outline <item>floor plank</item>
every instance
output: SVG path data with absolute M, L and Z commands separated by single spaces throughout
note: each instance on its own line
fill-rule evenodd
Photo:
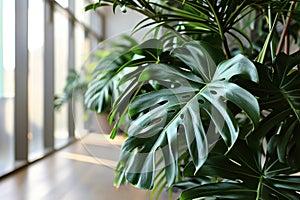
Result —
M 109 140 L 107 135 L 92 134 L 66 148 L 11 175 L 0 180 L 0 200 L 52 200 L 56 199 L 61 200 L 115 200 L 119 199 L 126 200 L 148 200 L 150 195 L 143 191 L 136 189 L 129 185 L 117 189 L 113 187 L 114 169 L 118 161 L 120 146 L 122 142 L 122 138 L 118 138 L 113 141 Z M 160 198 L 161 200 L 168 199 L 166 193 L 163 193 Z

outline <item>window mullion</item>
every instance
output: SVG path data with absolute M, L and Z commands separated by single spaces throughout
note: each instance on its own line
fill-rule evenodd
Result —
M 45 38 L 44 69 L 45 76 L 44 81 L 44 90 L 45 94 L 44 103 L 45 108 L 44 109 L 44 145 L 46 149 L 50 150 L 54 149 L 54 22 L 54 17 L 53 15 L 54 11 L 53 2 L 49 1 L 45 1 L 45 35 L 44 40 Z
M 15 160 L 20 161 L 28 161 L 28 0 L 16 0 L 15 5 L 15 41 L 15 52 L 16 50 L 15 59 L 16 66 L 15 69 Z
M 74 34 L 75 24 L 74 20 L 71 19 L 73 18 L 69 18 L 69 37 L 68 46 L 69 50 L 68 51 L 68 68 L 70 69 L 74 69 L 75 67 L 75 42 L 74 38 L 75 38 Z M 73 104 L 71 100 L 68 104 L 68 124 L 69 136 L 70 138 L 74 138 L 75 136 L 75 132 L 74 115 L 75 109 L 73 109 Z M 73 0 L 69 0 L 69 8 L 74 14 L 75 7 L 75 3 Z

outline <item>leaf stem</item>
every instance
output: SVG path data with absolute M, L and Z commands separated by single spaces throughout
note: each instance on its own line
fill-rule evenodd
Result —
M 224 35 L 222 39 L 224 47 L 226 55 L 227 60 L 228 59 L 231 58 L 231 55 L 229 47 L 227 40 L 225 36 Z
M 272 22 L 273 20 L 271 10 L 271 5 L 269 5 L 268 8 L 268 14 L 269 22 L 268 24 L 269 28 L 269 32 L 273 31 L 272 30 L 272 26 L 273 22 Z M 270 49 L 272 61 L 275 57 L 275 53 L 273 43 L 273 39 L 271 39 L 270 42 Z
M 210 2 L 209 0 L 206 0 L 207 3 L 213 13 L 215 19 L 218 27 L 219 34 L 221 37 L 225 51 L 226 59 L 231 58 L 231 56 L 229 48 L 227 41 L 227 40 L 223 31 L 221 23 L 217 14 L 214 8 Z
M 283 46 L 284 39 L 286 36 L 288 32 L 289 25 L 290 25 L 293 14 L 294 11 L 296 6 L 297 0 L 294 0 L 289 10 L 290 13 L 287 19 L 287 21 L 285 25 L 282 33 L 281 36 L 278 46 L 276 53 L 277 54 L 279 54 L 280 53 Z
M 258 186 L 256 191 L 257 193 L 256 200 L 259 200 L 261 195 L 261 190 L 263 179 L 263 175 L 261 175 L 259 181 Z
M 263 63 L 264 61 L 267 50 L 268 47 L 272 38 L 276 28 L 276 24 L 278 17 L 278 13 L 277 13 L 274 20 L 273 19 L 273 24 L 271 29 L 268 34 L 266 39 L 265 40 L 264 44 L 258 56 L 255 60 L 256 62 Z

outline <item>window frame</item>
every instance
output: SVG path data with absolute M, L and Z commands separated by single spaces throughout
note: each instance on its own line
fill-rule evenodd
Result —
M 13 172 L 18 169 L 37 161 L 58 150 L 55 146 L 54 129 L 55 126 L 54 121 L 54 77 L 54 61 L 55 57 L 54 50 L 54 12 L 57 10 L 67 16 L 69 25 L 68 50 L 68 69 L 71 69 L 75 67 L 75 25 L 80 25 L 88 36 L 93 38 L 100 42 L 103 40 L 104 32 L 104 26 L 101 27 L 100 35 L 93 31 L 93 29 L 83 22 L 76 18 L 75 13 L 75 0 L 69 0 L 69 5 L 66 9 L 54 0 L 44 0 L 44 75 L 44 82 L 42 83 L 44 88 L 44 127 L 43 131 L 44 143 L 44 155 L 33 160 L 29 160 L 29 138 L 28 140 L 29 129 L 28 78 L 29 61 L 28 40 L 28 8 L 29 0 L 15 0 L 15 84 L 14 131 L 14 157 L 15 163 L 12 169 L 9 169 L 1 174 L 0 173 L 0 178 L 5 176 Z M 70 144 L 76 140 L 75 133 L 75 127 L 73 117 L 73 108 L 71 102 L 68 105 L 68 127 L 69 139 L 67 145 L 58 148 L 60 149 Z M 104 16 L 99 12 L 95 12 L 100 19 L 104 22 Z M 86 4 L 91 3 L 90 1 L 85 1 Z

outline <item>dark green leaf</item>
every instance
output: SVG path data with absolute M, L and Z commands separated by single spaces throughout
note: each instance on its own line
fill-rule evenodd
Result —
M 255 199 L 256 195 L 256 191 L 254 190 L 248 189 L 238 184 L 232 183 L 227 183 L 223 183 L 207 184 L 189 189 L 182 192 L 181 197 L 180 195 L 180 200 L 202 199 L 211 198 L 215 198 L 220 199 L 218 198 L 227 199 Z

